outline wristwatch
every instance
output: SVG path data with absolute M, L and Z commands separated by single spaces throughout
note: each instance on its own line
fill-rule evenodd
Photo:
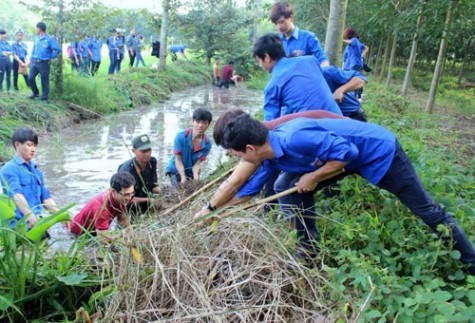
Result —
M 211 205 L 211 202 L 209 202 L 206 207 L 206 208 L 212 212 L 216 211 L 216 208 Z

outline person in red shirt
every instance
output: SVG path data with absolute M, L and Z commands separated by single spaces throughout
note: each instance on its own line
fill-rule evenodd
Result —
M 234 68 L 233 70 L 234 61 L 230 60 L 228 64 L 223 66 L 221 78 L 219 84 L 220 89 L 223 85 L 225 88 L 229 88 L 229 84 L 230 84 L 232 79 Z
M 99 234 L 108 230 L 112 221 L 117 217 L 119 226 L 124 227 L 129 225 L 126 213 L 126 207 L 132 200 L 135 194 L 134 190 L 135 180 L 133 176 L 127 172 L 118 172 L 112 176 L 110 182 L 111 188 L 100 194 L 89 201 L 77 215 L 73 218 L 70 229 L 71 232 L 78 235 L 88 232 L 95 234 Z

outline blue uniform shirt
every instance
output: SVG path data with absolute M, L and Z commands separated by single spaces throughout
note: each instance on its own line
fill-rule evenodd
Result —
M 11 45 L 12 52 L 16 55 L 17 55 L 23 62 L 26 57 L 28 53 L 27 50 L 27 46 L 23 41 L 21 42 L 14 41 Z
M 3 51 L 12 52 L 12 49 L 10 44 L 6 41 L 1 41 L 0 39 L 0 60 L 8 60 L 10 56 L 6 55 L 4 57 L 3 53 L 2 55 Z
M 101 54 L 102 44 L 103 44 L 101 39 L 94 39 L 90 42 L 89 47 L 90 51 L 91 49 L 92 55 L 92 61 L 96 62 L 100 62 L 101 60 Z
M 109 51 L 115 51 L 117 49 L 115 37 L 113 36 L 109 36 L 107 40 L 107 44 Z
M 298 50 L 302 51 L 301 56 L 312 55 L 316 57 L 320 64 L 325 61 L 329 62 L 329 60 L 322 48 L 322 47 L 318 38 L 314 33 L 307 31 L 301 30 L 297 27 L 295 27 L 289 39 L 287 39 L 282 33 L 281 38 L 285 52 L 287 56 L 290 56 Z
M 363 66 L 362 54 L 363 50 L 364 52 L 365 44 L 361 43 L 358 38 L 354 37 L 345 49 L 343 57 L 343 69 L 348 70 L 361 70 Z
M 179 132 L 175 138 L 173 155 L 165 171 L 167 173 L 179 174 L 176 168 L 175 163 L 176 158 L 175 155 L 181 155 L 182 161 L 185 169 L 185 173 L 187 177 L 192 177 L 193 174 L 192 169 L 193 165 L 199 160 L 205 160 L 211 148 L 212 144 L 209 138 L 205 135 L 201 142 L 200 146 L 197 150 L 193 151 L 192 142 L 192 129 L 188 128 Z
M 124 37 L 122 36 L 118 37 L 117 36 L 116 43 L 116 48 L 118 48 L 120 54 L 124 54 Z
M 186 49 L 187 48 L 186 45 L 174 45 L 170 47 L 170 51 L 174 53 L 184 53 L 184 52 Z
M 81 40 L 78 45 L 80 53 L 80 56 L 84 58 L 85 57 L 89 57 L 89 53 L 88 51 L 89 47 L 89 43 L 88 40 Z
M 271 176 L 278 171 L 297 173 L 307 173 L 315 171 L 329 161 L 333 160 L 350 163 L 344 168 L 348 171 L 358 170 L 362 176 L 374 185 L 378 184 L 389 169 L 395 154 L 396 146 L 396 138 L 393 133 L 378 125 L 347 119 L 319 119 L 297 118 L 280 125 L 269 133 L 269 141 L 276 157 L 265 161 L 254 175 L 238 192 L 237 197 L 256 195 Z
M 321 68 L 324 77 L 326 81 L 329 86 L 332 93 L 341 86 L 349 82 L 353 77 L 357 77 L 367 82 L 366 76 L 359 72 L 354 70 L 350 71 L 346 71 L 341 69 L 334 66 L 327 66 Z M 346 93 L 341 103 L 338 104 L 344 116 L 348 116 L 359 109 L 361 106 L 361 104 L 356 97 L 354 91 Z
M 45 34 L 41 37 L 37 36 L 34 41 L 34 44 L 31 56 L 31 59 L 44 60 L 48 60 L 56 58 L 61 52 L 58 42 L 48 35 Z
M 36 165 L 32 160 L 28 164 L 19 156 L 15 155 L 13 159 L 4 165 L 4 166 L 0 172 L 0 179 L 2 182 L 4 195 L 5 194 L 12 198 L 16 194 L 20 194 L 24 195 L 29 207 L 34 214 L 39 215 L 43 209 L 42 205 L 44 201 L 50 198 L 50 194 L 46 188 L 44 182 L 43 174 L 38 170 Z M 24 216 L 17 207 L 15 219 L 19 220 Z
M 269 121 L 284 115 L 310 110 L 326 110 L 341 115 L 342 114 L 323 76 L 317 58 L 310 56 L 302 56 L 293 58 L 282 58 L 274 64 L 269 81 L 264 90 L 264 120 Z

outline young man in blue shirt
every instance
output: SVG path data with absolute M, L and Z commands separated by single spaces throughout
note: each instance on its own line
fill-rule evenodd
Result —
M 88 36 L 84 35 L 83 39 L 79 42 L 79 47 L 81 60 L 79 72 L 79 75 L 83 76 L 90 75 L 90 57 L 92 57 L 92 53 L 90 49 L 90 40 Z
M 165 171 L 166 175 L 170 177 L 171 183 L 174 187 L 184 183 L 188 180 L 198 180 L 202 166 L 211 148 L 212 144 L 206 133 L 207 130 L 212 120 L 212 114 L 207 110 L 200 108 L 193 112 L 193 127 L 181 131 L 176 135 L 174 143 L 173 155 Z
M 312 242 L 318 243 L 320 238 L 316 227 L 313 197 L 316 191 L 350 174 L 360 175 L 371 183 L 392 193 L 435 232 L 439 224 L 446 225 L 451 230 L 454 246 L 461 254 L 461 261 L 470 265 L 469 272 L 475 275 L 475 250 L 457 221 L 430 197 L 394 134 L 380 126 L 348 119 L 318 119 L 298 118 L 284 123 L 270 131 L 260 122 L 247 115 L 242 115 L 227 123 L 222 133 L 222 145 L 231 154 L 239 157 L 245 161 L 260 166 L 259 170 L 239 189 L 232 204 L 245 202 L 258 193 L 264 184 L 274 173 L 282 172 L 274 185 L 277 193 L 296 187 L 297 193 L 289 194 L 278 199 L 284 214 L 289 218 L 297 216 L 295 222 L 298 236 L 302 238 L 302 246 L 308 248 Z M 199 213 L 198 218 L 205 214 Z
M 361 103 L 356 96 L 355 91 L 363 87 L 367 82 L 366 76 L 357 71 L 346 71 L 340 68 L 333 66 L 322 67 L 322 73 L 338 105 L 344 116 L 357 120 L 366 122 L 367 120 L 365 112 L 361 107 Z
M 184 59 L 188 61 L 188 59 L 186 55 L 187 45 L 185 44 L 183 45 L 172 45 L 170 48 L 171 55 L 172 57 L 172 61 L 176 61 L 177 59 L 177 53 L 181 53 L 184 58 Z
M 96 34 L 92 39 L 89 45 L 89 50 L 91 51 L 92 57 L 90 61 L 90 71 L 92 76 L 96 75 L 101 63 L 101 51 L 103 42 L 102 41 Z
M 37 167 L 33 160 L 38 142 L 38 137 L 30 128 L 22 127 L 15 130 L 12 136 L 12 143 L 15 149 L 15 154 L 12 160 L 5 164 L 0 173 L 0 180 L 2 183 L 4 193 L 12 198 L 17 208 L 15 212 L 15 217 L 9 226 L 13 227 L 18 221 L 23 220 L 28 221 L 29 228 L 33 227 L 44 208 L 53 213 L 59 210 L 49 192 L 46 188 L 42 172 Z
M 6 90 L 8 94 L 10 94 L 11 80 L 11 74 L 12 66 L 10 58 L 10 55 L 12 55 L 12 50 L 11 46 L 7 40 L 6 42 L 6 33 L 5 29 L 0 29 L 0 92 L 3 92 L 3 80 L 6 79 Z
M 41 101 L 48 102 L 49 88 L 49 80 L 51 60 L 57 57 L 61 52 L 58 42 L 48 35 L 46 33 L 46 24 L 42 22 L 38 22 L 36 26 L 36 32 L 37 36 L 34 41 L 34 44 L 31 56 L 30 69 L 28 78 L 28 82 L 33 92 L 30 98 L 34 99 L 39 96 L 39 92 L 35 78 L 39 73 L 41 77 L 42 91 Z
M 342 114 L 323 76 L 318 62 L 316 58 L 312 56 L 304 56 L 292 58 L 287 58 L 284 51 L 280 37 L 275 34 L 266 34 L 257 39 L 253 47 L 253 56 L 257 59 L 260 66 L 271 74 L 271 76 L 264 90 L 264 117 L 265 121 L 274 119 L 284 115 L 307 110 L 326 110 L 340 115 Z
M 293 20 L 294 18 L 291 6 L 287 3 L 283 2 L 277 2 L 271 7 L 270 14 L 270 19 L 275 25 L 281 35 L 281 38 L 284 48 L 287 57 L 293 57 L 309 55 L 313 55 L 318 61 L 321 66 L 330 66 L 329 60 L 322 48 L 319 39 L 314 33 L 300 29 L 294 25 Z
M 117 46 L 116 44 L 117 40 L 116 29 L 111 29 L 110 32 L 111 32 L 111 36 L 107 38 L 107 44 L 109 52 L 110 63 L 108 71 L 108 74 L 114 74 L 116 70 L 119 55 Z
M 19 66 L 26 67 L 26 58 L 28 53 L 27 46 L 22 40 L 24 34 L 21 29 L 16 32 L 16 41 L 11 44 L 12 52 L 14 57 L 12 66 L 13 74 L 13 86 L 16 92 L 19 90 L 18 83 L 18 78 L 19 74 L 18 72 Z M 29 87 L 28 83 L 28 79 L 27 74 L 23 75 L 25 82 L 28 88 Z

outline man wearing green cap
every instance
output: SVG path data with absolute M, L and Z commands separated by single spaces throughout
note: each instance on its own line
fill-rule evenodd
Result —
M 132 174 L 135 179 L 135 195 L 131 203 L 128 207 L 129 212 L 136 214 L 143 214 L 153 207 L 158 208 L 159 204 L 157 200 L 153 198 L 152 194 L 157 194 L 161 191 L 158 186 L 157 169 L 157 159 L 151 156 L 152 153 L 150 137 L 146 134 L 142 134 L 132 138 L 132 152 L 135 156 L 135 157 L 121 164 L 118 171 L 124 171 Z

